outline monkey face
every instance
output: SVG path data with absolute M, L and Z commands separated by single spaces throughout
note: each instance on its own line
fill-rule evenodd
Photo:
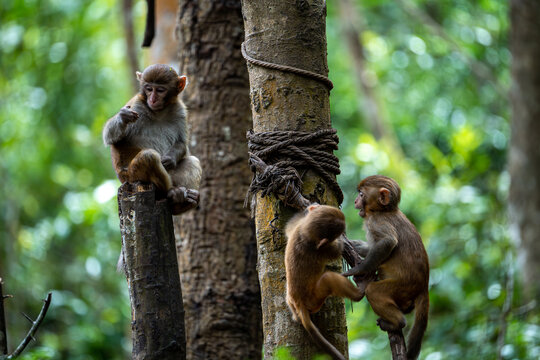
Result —
M 147 84 L 144 87 L 144 92 L 146 96 L 147 100 L 147 104 L 151 110 L 156 111 L 162 110 L 166 104 L 165 100 L 167 93 L 167 89 L 163 86 Z
M 366 202 L 366 194 L 361 190 L 363 189 L 359 189 L 358 194 L 358 195 L 355 200 L 355 208 L 359 210 L 359 216 L 364 217 L 366 216 L 366 208 L 365 210 Z

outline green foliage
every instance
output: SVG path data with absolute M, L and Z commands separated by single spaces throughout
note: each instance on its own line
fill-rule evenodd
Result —
M 341 34 L 339 13 L 335 2 L 329 2 L 328 37 L 330 77 L 337 86 L 331 96 L 332 122 L 341 135 L 339 153 L 342 172 L 338 179 L 346 195 L 343 207 L 347 216 L 349 238 L 364 238 L 360 219 L 354 209 L 355 186 L 362 177 L 378 173 L 395 177 L 403 189 L 401 208 L 419 228 L 430 256 L 431 272 L 431 318 L 421 357 L 428 359 L 471 359 L 496 358 L 498 339 L 503 321 L 502 308 L 506 297 L 512 297 L 512 310 L 507 318 L 508 328 L 501 353 L 507 359 L 537 359 L 540 353 L 539 313 L 517 310 L 525 302 L 518 286 L 511 294 L 507 293 L 508 273 L 516 264 L 514 246 L 509 242 L 506 206 L 509 178 L 506 168 L 506 153 L 509 140 L 509 103 L 504 94 L 509 88 L 508 11 L 506 2 L 430 1 L 412 1 L 423 11 L 431 16 L 458 46 L 439 36 L 428 26 L 404 11 L 403 7 L 392 1 L 356 1 L 359 16 L 364 22 L 360 37 L 365 48 L 366 66 L 365 73 L 373 87 L 388 128 L 394 132 L 399 145 L 397 151 L 387 140 L 377 141 L 370 135 L 364 115 L 357 109 L 363 94 L 357 93 L 351 58 Z M 389 359 L 388 337 L 375 326 L 376 317 L 364 300 L 348 315 L 351 358 Z M 483 64 L 494 77 L 494 82 L 471 71 L 472 60 Z M 502 95 L 497 91 L 496 85 L 504 90 Z
M 336 86 L 331 95 L 332 120 L 340 135 L 341 185 L 346 197 L 343 205 L 348 221 L 348 237 L 362 239 L 361 221 L 353 207 L 356 182 L 368 175 L 380 173 L 395 177 L 403 189 L 402 209 L 420 229 L 431 259 L 431 318 L 421 357 L 429 360 L 496 358 L 498 340 L 504 321 L 502 309 L 507 296 L 512 296 L 512 308 L 506 319 L 507 328 L 501 353 L 504 359 L 537 359 L 540 355 L 540 316 L 525 301 L 518 285 L 508 294 L 508 273 L 516 263 L 513 245 L 509 241 L 505 207 L 509 178 L 505 168 L 509 134 L 509 103 L 493 84 L 505 90 L 509 88 L 509 67 L 507 1 L 411 1 L 437 21 L 457 46 L 435 34 L 426 24 L 406 13 L 397 1 L 355 1 L 364 23 L 361 37 L 367 59 L 365 75 L 375 91 L 388 128 L 395 134 L 395 140 L 375 141 L 358 106 L 362 97 L 352 70 L 352 62 L 340 32 L 341 20 L 334 1 L 328 3 L 328 51 L 330 75 Z M 116 1 L 3 0 L 0 7 L 0 239 L 0 276 L 5 280 L 4 291 L 16 297 L 6 302 L 10 351 L 25 335 L 29 325 L 19 312 L 35 317 L 48 290 L 54 291 L 51 308 L 37 335 L 37 344 L 25 351 L 23 359 L 120 359 L 128 357 L 130 310 L 124 276 L 114 271 L 120 248 L 120 238 L 115 197 L 117 187 L 108 152 L 101 142 L 101 129 L 106 119 L 125 103 L 130 94 L 119 5 Z M 376 317 L 364 299 L 348 314 L 351 358 L 390 359 L 387 336 L 375 326 Z M 485 65 L 495 80 L 476 75 L 471 69 L 471 59 Z M 291 358 L 284 350 L 278 350 L 277 358 Z M 141 1 L 137 2 L 136 13 L 141 15 Z
M 128 329 L 130 313 L 123 277 L 114 270 L 121 243 L 114 196 L 118 184 L 111 169 L 108 151 L 102 143 L 100 134 L 103 122 L 129 98 L 122 29 L 117 25 L 120 14 L 116 2 L 109 0 L 91 1 L 2 1 L 0 26 L 0 49 L 2 72 L 0 76 L 0 133 L 1 145 L 0 171 L 2 179 L 0 187 L 1 220 L 0 275 L 5 280 L 4 291 L 15 296 L 6 302 L 10 351 L 14 349 L 31 325 L 19 314 L 23 312 L 35 317 L 42 305 L 41 300 L 50 289 L 53 293 L 52 304 L 48 314 L 37 335 L 40 347 L 26 353 L 24 358 L 107 359 L 123 359 L 129 343 L 124 338 Z

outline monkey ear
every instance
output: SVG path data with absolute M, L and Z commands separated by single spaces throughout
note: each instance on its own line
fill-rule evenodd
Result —
M 330 242 L 329 241 L 327 238 L 324 238 L 320 240 L 316 247 L 317 250 L 324 245 Z
M 309 205 L 307 209 L 309 212 L 320 206 L 320 204 L 314 203 L 310 205 L 310 207 Z
M 379 202 L 383 205 L 385 206 L 389 204 L 390 202 L 390 191 L 387 189 L 383 187 L 379 189 Z
M 136 71 L 136 74 L 137 80 L 141 81 L 142 79 L 142 73 L 138 71 Z
M 185 76 L 180 76 L 178 77 L 179 81 L 178 88 L 179 93 L 182 92 L 187 84 L 187 77 Z

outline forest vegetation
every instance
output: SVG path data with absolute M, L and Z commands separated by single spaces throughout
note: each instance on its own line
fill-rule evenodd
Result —
M 350 239 L 363 239 L 362 222 L 353 204 L 359 179 L 378 173 L 396 178 L 403 191 L 401 207 L 421 233 L 430 259 L 430 321 L 421 352 L 421 359 L 536 359 L 540 357 L 540 314 L 537 303 L 524 292 L 516 244 L 511 239 L 508 209 L 509 175 L 511 59 L 509 5 L 507 1 L 427 0 L 328 0 L 327 35 L 329 77 L 335 85 L 330 94 L 331 121 L 339 136 L 340 184 L 344 194 L 342 208 L 347 218 L 347 234 Z M 125 359 L 130 354 L 130 309 L 126 278 L 115 270 L 121 244 L 116 196 L 119 183 L 111 166 L 109 150 L 103 145 L 101 133 L 104 124 L 132 95 L 133 75 L 128 65 L 120 1 L 1 0 L 0 13 L 0 269 L 4 293 L 15 297 L 5 301 L 9 348 L 13 349 L 25 335 L 29 325 L 20 312 L 36 316 L 48 291 L 54 292 L 51 307 L 33 342 L 20 359 Z M 389 359 L 388 336 L 376 326 L 376 316 L 365 300 L 356 304 L 346 301 L 350 359 Z M 147 2 L 134 0 L 133 15 L 137 39 L 142 39 Z M 362 46 L 360 72 L 357 57 L 347 40 L 350 20 Z M 369 100 L 377 113 L 378 129 L 370 121 Z M 147 50 L 136 49 L 141 69 L 148 56 Z M 352 3 L 354 13 L 339 10 L 346 3 Z

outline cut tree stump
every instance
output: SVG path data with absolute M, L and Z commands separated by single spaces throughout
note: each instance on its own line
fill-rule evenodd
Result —
M 124 267 L 129 289 L 132 319 L 132 340 L 133 344 L 132 359 L 161 359 L 185 359 L 186 349 L 184 319 L 184 313 L 180 280 L 178 270 L 172 215 L 166 199 L 156 201 L 156 194 L 154 185 L 137 183 L 133 184 L 125 183 L 119 188 L 118 195 L 120 226 L 122 237 L 122 255 L 124 259 Z

